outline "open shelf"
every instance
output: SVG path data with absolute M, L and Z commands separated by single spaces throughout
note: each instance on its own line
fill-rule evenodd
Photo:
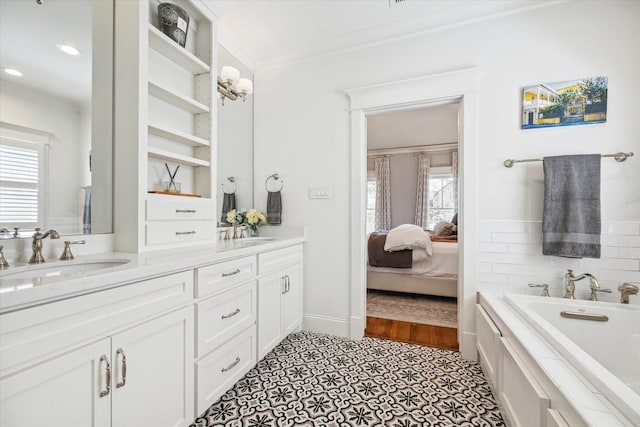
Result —
M 209 146 L 209 140 L 202 138 L 184 132 L 172 129 L 167 128 L 161 125 L 155 124 L 149 124 L 148 129 L 149 133 L 158 136 L 174 141 L 182 143 L 196 147 Z
M 149 94 L 165 101 L 177 107 L 196 114 L 207 113 L 210 111 L 210 107 L 194 99 L 175 92 L 160 83 L 150 80 L 148 82 L 148 88 Z
M 172 152 L 154 147 L 148 147 L 148 156 L 154 158 L 162 160 L 166 160 L 180 164 L 188 166 L 201 167 L 209 167 L 210 163 L 207 161 L 199 159 L 194 157 L 177 154 Z
M 204 62 L 174 41 L 172 40 L 151 24 L 148 25 L 149 41 L 149 46 L 178 65 L 194 74 L 202 74 L 210 71 L 210 67 Z

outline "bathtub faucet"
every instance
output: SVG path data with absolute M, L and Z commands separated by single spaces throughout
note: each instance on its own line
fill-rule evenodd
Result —
M 591 295 L 590 299 L 593 301 L 597 301 L 597 293 L 602 292 L 611 293 L 611 289 L 604 289 L 600 288 L 599 284 L 595 276 L 591 274 L 587 273 L 581 274 L 577 276 L 574 276 L 573 271 L 574 270 L 568 269 L 565 275 L 565 282 L 566 292 L 563 298 L 575 299 L 574 293 L 575 291 L 575 282 L 579 281 L 586 278 L 589 278 L 590 282 Z

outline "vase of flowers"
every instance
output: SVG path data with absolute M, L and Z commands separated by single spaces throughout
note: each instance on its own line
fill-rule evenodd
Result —
M 238 225 L 240 225 L 245 221 L 246 211 L 233 209 L 228 212 L 226 216 L 226 220 L 229 224 L 233 225 L 233 239 L 237 239 L 239 237 L 237 233 L 237 229 Z
M 266 217 L 264 213 L 260 212 L 259 213 L 256 209 L 252 209 L 245 213 L 243 223 L 247 225 L 251 232 L 251 236 L 258 236 L 259 228 L 261 225 L 266 223 Z

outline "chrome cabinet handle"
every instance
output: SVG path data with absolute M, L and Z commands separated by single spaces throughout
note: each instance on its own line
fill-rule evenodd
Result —
M 237 269 L 233 271 L 228 273 L 222 273 L 221 276 L 223 277 L 227 277 L 235 275 L 240 273 L 242 271 L 239 269 Z
M 230 365 L 226 367 L 221 369 L 221 372 L 226 372 L 234 368 L 240 362 L 240 358 L 238 357 L 236 357 L 235 361 L 230 364 Z
M 232 317 L 240 313 L 240 308 L 236 308 L 234 312 L 224 315 L 221 316 L 221 319 L 227 319 Z
M 126 356 L 123 349 L 122 348 L 118 348 L 116 352 L 116 364 L 117 362 L 118 355 L 122 355 L 122 362 L 121 369 L 122 377 L 122 381 L 116 383 L 116 388 L 120 388 L 125 386 L 126 382 L 126 370 L 127 372 Z
M 290 290 L 290 279 L 288 275 L 286 277 L 285 275 L 286 285 L 286 292 L 289 292 Z
M 196 210 L 192 209 L 176 209 L 175 212 L 178 213 L 196 213 Z
M 100 391 L 99 396 L 102 397 L 109 395 L 111 388 L 111 368 L 110 363 L 106 355 L 102 355 L 100 358 L 100 363 L 101 365 L 104 361 L 106 364 L 106 370 L 105 379 L 106 385 L 105 389 Z
M 196 231 L 186 231 L 182 232 L 176 231 L 175 234 L 178 235 L 189 235 L 196 234 Z

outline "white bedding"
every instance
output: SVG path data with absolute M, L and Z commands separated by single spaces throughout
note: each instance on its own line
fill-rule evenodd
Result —
M 367 271 L 391 273 L 405 275 L 418 275 L 448 277 L 457 277 L 458 271 L 458 242 L 432 242 L 433 254 L 430 258 L 424 250 L 413 250 L 412 257 L 412 268 L 399 268 L 373 267 L 367 264 Z

